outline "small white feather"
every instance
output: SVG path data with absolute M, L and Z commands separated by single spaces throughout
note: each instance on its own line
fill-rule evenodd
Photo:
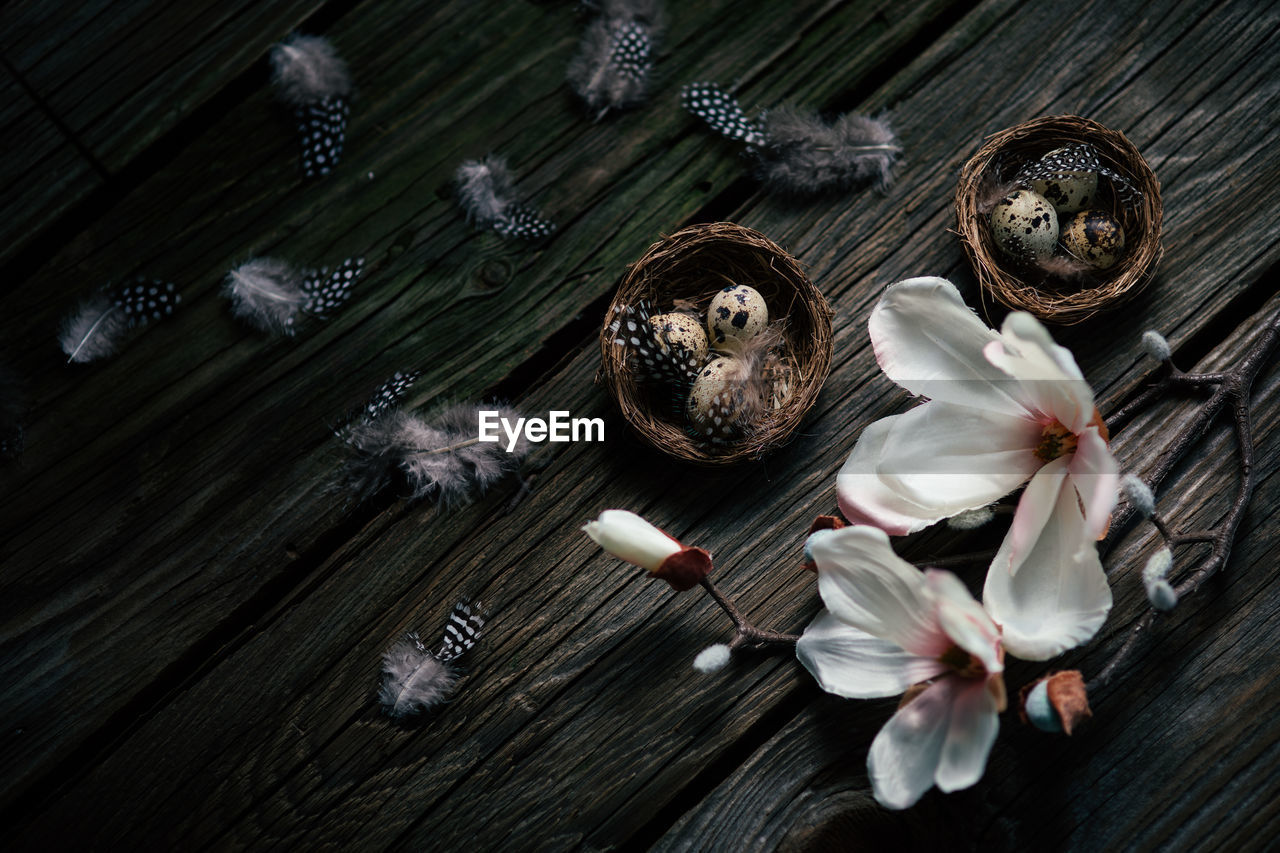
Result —
M 483 159 L 464 162 L 457 170 L 455 177 L 458 199 L 469 221 L 485 226 L 503 217 L 514 200 L 514 181 L 505 159 L 496 155 L 491 155 Z
M 402 718 L 426 711 L 448 698 L 456 685 L 457 675 L 452 666 L 440 661 L 427 650 L 416 634 L 411 634 L 391 646 L 383 655 L 383 675 L 379 699 L 386 713 L 394 718 Z
M 271 258 L 257 258 L 243 264 L 229 272 L 224 282 L 223 293 L 231 302 L 234 315 L 261 330 L 270 333 L 292 335 L 306 297 L 303 287 L 305 275 L 282 260 Z
M 311 104 L 330 98 L 347 96 L 353 87 L 346 63 L 338 54 L 331 42 L 323 37 L 295 34 L 272 48 L 270 58 L 273 70 L 273 82 L 280 99 L 295 105 Z
M 82 302 L 76 311 L 64 318 L 60 332 L 59 341 L 70 362 L 84 363 L 112 355 L 117 351 L 123 337 L 132 325 L 126 312 L 107 294 L 100 293 Z

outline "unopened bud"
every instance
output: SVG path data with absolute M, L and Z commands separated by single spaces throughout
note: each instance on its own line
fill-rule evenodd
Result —
M 991 507 L 984 507 L 963 511 L 947 519 L 947 527 L 956 530 L 973 530 L 981 527 L 994 520 L 995 514 Z
M 730 660 L 731 651 L 728 645 L 722 644 L 715 644 L 704 649 L 696 656 L 693 662 L 693 667 L 698 671 L 704 673 L 711 673 L 724 668 Z
M 1172 586 L 1165 580 L 1160 580 L 1147 587 L 1147 596 L 1152 606 L 1156 609 L 1162 611 L 1172 610 L 1178 604 L 1178 595 Z
M 1029 685 L 1024 686 L 1020 692 L 1020 713 L 1022 720 L 1046 732 L 1071 734 L 1082 721 L 1092 716 L 1082 675 L 1077 669 L 1053 673 Z
M 1166 579 L 1172 566 L 1173 558 L 1172 552 L 1168 547 L 1164 547 L 1153 554 L 1148 560 L 1143 570 L 1142 576 L 1143 584 L 1149 587 L 1156 582 Z
M 1160 333 L 1153 330 L 1148 330 L 1142 334 L 1142 345 L 1147 355 L 1157 361 L 1163 362 L 1171 359 L 1171 348 L 1167 340 Z

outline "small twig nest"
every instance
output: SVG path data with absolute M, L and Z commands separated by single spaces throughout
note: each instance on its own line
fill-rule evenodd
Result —
M 1159 182 L 1144 158 L 1126 136 L 1081 116 L 1042 116 L 994 134 L 962 168 L 955 199 L 958 232 L 980 285 L 1002 304 L 1059 324 L 1078 323 L 1137 294 L 1151 279 L 1163 251 L 1161 243 L 1162 207 Z M 1099 182 L 1107 187 L 1098 202 L 1120 220 L 1126 236 L 1125 255 L 1109 269 L 1094 270 L 1074 281 L 1059 280 L 1037 269 L 1021 267 L 1001 253 L 995 244 L 986 210 L 992 187 L 1010 179 L 1022 166 L 1073 142 L 1090 144 L 1104 167 L 1126 178 L 1142 196 L 1134 203 L 1122 204 L 1108 181 Z
M 759 232 L 733 223 L 720 222 L 690 226 L 652 245 L 640 259 L 629 266 L 610 305 L 600 336 L 602 367 L 596 381 L 603 382 L 628 422 L 644 441 L 675 459 L 714 467 L 755 459 L 788 441 L 816 400 L 829 371 L 832 352 L 831 308 L 791 255 Z M 777 404 L 749 434 L 735 441 L 715 445 L 692 435 L 682 407 L 672 407 L 671 400 L 638 380 L 625 348 L 616 346 L 608 323 L 622 307 L 648 300 L 656 312 L 669 310 L 675 304 L 695 308 L 704 315 L 713 297 L 727 284 L 745 284 L 756 289 L 765 299 L 771 320 L 783 320 Z

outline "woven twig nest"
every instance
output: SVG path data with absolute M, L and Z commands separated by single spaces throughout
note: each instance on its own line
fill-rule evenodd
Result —
M 832 348 L 831 308 L 791 255 L 756 230 L 726 222 L 689 226 L 652 245 L 640 259 L 628 267 L 613 299 L 600 335 L 602 366 L 600 378 L 632 428 L 645 442 L 676 459 L 702 465 L 725 465 L 755 459 L 788 440 L 816 400 L 830 367 Z M 652 386 L 641 382 L 625 348 L 615 345 L 609 320 L 625 307 L 645 300 L 659 312 L 678 304 L 690 304 L 704 314 L 713 297 L 728 284 L 746 284 L 763 295 L 772 319 L 783 319 L 779 386 L 787 389 L 761 422 L 741 439 L 714 445 L 693 435 L 682 412 Z
M 1065 115 L 1040 117 L 994 134 L 963 167 L 955 197 L 958 231 L 981 287 L 1005 306 L 1027 311 L 1043 319 L 1064 324 L 1080 322 L 1131 297 L 1150 281 L 1163 251 L 1161 243 L 1162 207 L 1159 182 L 1144 158 L 1126 136 L 1081 116 Z M 1112 182 L 1101 180 L 1095 205 L 1108 210 L 1123 225 L 1126 242 L 1124 254 L 1110 269 L 1091 271 L 1076 282 L 1067 282 L 1013 262 L 997 249 L 983 204 L 989 204 L 991 188 L 1007 180 L 1023 166 L 1072 143 L 1087 143 L 1096 153 L 1103 167 L 1123 177 L 1141 196 L 1123 204 Z

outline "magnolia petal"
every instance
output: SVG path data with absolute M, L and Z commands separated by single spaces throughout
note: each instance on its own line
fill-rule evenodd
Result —
M 1090 640 L 1104 622 L 1113 599 L 1093 540 L 1081 511 L 1075 489 L 1068 482 L 1060 489 L 1050 517 L 1014 575 L 1002 567 L 1009 562 L 1013 534 L 1007 535 L 985 579 L 983 607 L 1002 628 L 1002 644 L 1009 653 L 1028 660 L 1045 660 Z
M 872 312 L 867 326 L 877 361 L 888 378 L 915 395 L 1016 416 L 1027 412 L 1010 391 L 1016 384 L 983 357 L 983 346 L 1000 338 L 965 304 L 957 289 L 947 280 L 935 277 L 918 277 L 889 286 Z
M 941 791 L 950 792 L 970 787 L 981 779 L 999 728 L 997 701 L 981 679 L 962 680 L 956 679 L 959 683 L 953 686 L 950 723 L 934 781 Z
M 973 597 L 962 581 L 951 572 L 931 569 L 925 572 L 927 584 L 935 600 L 939 623 L 950 639 L 963 650 L 981 660 L 988 673 L 999 673 L 1004 670 L 999 651 L 1000 641 L 999 630 L 985 610 Z
M 945 676 L 928 687 L 909 703 L 899 709 L 874 738 L 868 757 L 868 772 L 876 799 L 887 808 L 901 809 L 911 807 L 935 783 L 945 792 L 971 786 L 981 777 L 998 728 L 995 703 L 982 680 Z
M 825 691 L 849 698 L 875 698 L 901 694 L 911 685 L 943 673 L 948 668 L 939 661 L 914 655 L 894 644 L 846 624 L 827 610 L 822 610 L 807 627 L 796 645 L 797 658 Z
M 842 622 L 895 645 L 918 656 L 936 658 L 950 646 L 950 641 L 937 623 L 933 603 L 922 573 L 894 553 L 884 531 L 864 525 L 857 525 L 830 532 L 812 542 L 811 551 L 818 570 L 820 594 L 828 610 Z
M 1070 351 L 1054 343 L 1046 329 L 1032 316 L 1023 312 L 1013 312 L 1006 318 L 1000 340 L 985 346 L 984 355 L 988 362 L 1018 382 L 1017 398 L 1028 408 L 1047 418 L 1055 418 L 1074 433 L 1080 433 L 1094 416 L 1095 409 L 1092 391 L 1085 381 Z
M 1042 463 L 1033 453 L 1041 438 L 1041 427 L 1028 419 L 932 400 L 905 413 L 876 421 L 865 429 L 837 476 L 837 493 L 841 509 L 850 520 L 872 524 L 894 535 L 904 535 L 963 511 L 984 506 L 1010 493 L 1030 477 Z
M 1107 529 L 1111 514 L 1117 502 L 1120 478 L 1118 463 L 1096 427 L 1089 427 L 1079 435 L 1077 447 L 1069 466 L 1070 476 L 1083 504 L 1088 533 L 1095 540 L 1101 537 Z
M 999 556 L 992 566 L 1001 566 L 1011 574 L 1016 573 L 1039 538 L 1044 527 L 1052 514 L 1067 481 L 1070 459 L 1064 456 L 1054 460 L 1040 469 L 1031 480 L 1019 500 L 1007 540 L 1010 546 L 1007 552 L 1000 550 L 1008 562 L 1002 562 Z
M 651 571 L 657 570 L 666 558 L 682 550 L 683 546 L 679 542 L 636 514 L 626 510 L 606 510 L 601 512 L 597 520 L 589 522 L 582 528 L 585 533 L 604 549 L 619 558 Z

